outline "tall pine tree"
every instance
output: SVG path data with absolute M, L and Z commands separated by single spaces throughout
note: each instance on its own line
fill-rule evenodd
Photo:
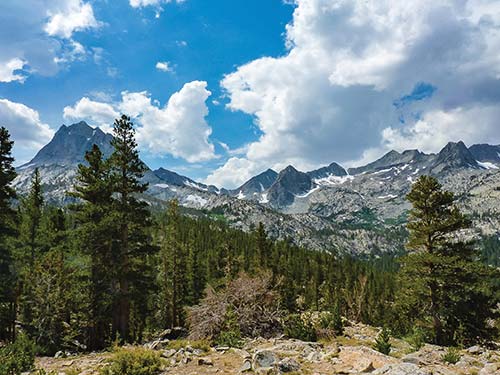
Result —
M 115 119 L 112 144 L 114 151 L 109 160 L 110 166 L 110 178 L 113 195 L 113 218 L 118 227 L 113 246 L 116 282 L 116 296 L 114 310 L 113 326 L 114 332 L 118 333 L 124 341 L 128 341 L 132 338 L 130 334 L 130 321 L 131 305 L 134 299 L 140 299 L 143 295 L 143 291 L 136 288 L 144 284 L 150 276 L 148 268 L 147 256 L 154 251 L 147 229 L 151 226 L 150 214 L 147 203 L 139 198 L 147 189 L 147 184 L 140 182 L 146 169 L 139 157 L 133 124 L 126 115 L 122 115 L 120 119 Z
M 14 287 L 15 283 L 12 250 L 8 240 L 15 234 L 15 222 L 16 214 L 12 207 L 12 201 L 16 196 L 15 192 L 11 185 L 16 176 L 15 170 L 13 166 L 14 159 L 11 154 L 13 143 L 10 139 L 10 134 L 6 128 L 0 126 L 0 341 L 4 339 L 13 339 L 15 334 L 14 328 L 15 312 L 15 294 Z
M 110 182 L 108 165 L 103 159 L 103 155 L 98 146 L 94 145 L 91 150 L 87 152 L 85 158 L 86 164 L 79 164 L 74 191 L 70 195 L 78 199 L 71 207 L 75 214 L 77 229 L 75 234 L 78 247 L 90 258 L 89 287 L 89 297 L 90 301 L 88 342 L 88 346 L 92 351 L 104 348 L 111 338 L 112 294 L 111 276 L 113 271 L 112 239 L 117 230 L 111 215 L 112 201 L 112 188 Z
M 490 283 L 494 272 L 479 261 L 479 257 L 471 244 L 461 241 L 459 231 L 468 228 L 470 223 L 455 205 L 453 193 L 444 190 L 435 178 L 428 176 L 421 176 L 413 186 L 407 198 L 413 205 L 409 218 L 408 228 L 410 235 L 407 246 L 412 252 L 402 260 L 401 273 L 404 287 L 401 292 L 400 301 L 417 323 L 427 329 L 434 342 L 441 345 L 450 344 L 469 344 L 482 338 L 486 339 L 494 333 L 487 320 L 496 316 L 494 310 L 496 302 L 491 293 Z

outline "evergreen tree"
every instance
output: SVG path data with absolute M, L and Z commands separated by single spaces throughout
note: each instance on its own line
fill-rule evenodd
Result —
M 491 337 L 492 331 L 488 324 L 488 319 L 495 316 L 494 309 L 496 302 L 489 291 L 492 271 L 479 262 L 479 257 L 471 244 L 460 241 L 458 231 L 468 228 L 470 223 L 454 204 L 454 194 L 444 190 L 435 178 L 428 176 L 421 176 L 413 186 L 407 197 L 414 207 L 410 212 L 408 227 L 410 234 L 407 246 L 413 252 L 402 260 L 401 276 L 405 286 L 401 291 L 400 301 L 409 315 L 415 319 L 417 323 L 430 328 L 432 337 L 437 344 L 454 344 L 460 341 L 470 343 L 482 338 Z
M 21 199 L 20 211 L 21 219 L 20 226 L 19 247 L 17 256 L 20 278 L 20 284 L 18 288 L 20 292 L 19 301 L 20 318 L 30 334 L 34 334 L 33 329 L 33 308 L 35 304 L 31 280 L 33 280 L 33 275 L 37 258 L 42 254 L 43 244 L 43 236 L 41 232 L 41 227 L 44 204 L 40 175 L 37 167 L 32 178 L 29 194 L 25 197 Z
M 150 214 L 146 202 L 139 199 L 139 195 L 147 191 L 147 184 L 140 182 L 146 168 L 139 158 L 135 136 L 135 130 L 129 117 L 122 115 L 120 119 L 115 120 L 113 132 L 114 137 L 111 143 L 115 150 L 109 159 L 110 167 L 110 178 L 113 196 L 113 217 L 118 227 L 118 233 L 114 240 L 113 246 L 117 292 L 116 296 L 113 321 L 113 331 L 126 341 L 130 340 L 130 320 L 131 304 L 134 298 L 141 298 L 142 291 L 136 288 L 150 277 L 150 272 L 144 268 L 148 266 L 146 257 L 154 251 L 147 230 L 151 226 Z
M 88 347 L 92 350 L 102 349 L 110 339 L 110 333 L 112 309 L 112 287 L 111 283 L 113 271 L 112 237 L 116 230 L 111 214 L 112 194 L 109 176 L 109 169 L 98 146 L 94 145 L 91 150 L 86 153 L 85 159 L 87 164 L 79 164 L 74 191 L 70 195 L 78 199 L 78 203 L 72 205 L 71 208 L 75 213 L 77 228 L 75 235 L 79 249 L 90 258 L 90 270 L 88 279 L 90 304 L 89 309 L 89 320 Z
M 15 234 L 15 222 L 16 214 L 11 205 L 13 200 L 16 196 L 15 192 L 11 185 L 16 176 L 15 170 L 13 166 L 14 159 L 11 154 L 13 143 L 10 139 L 10 134 L 6 128 L 0 126 L 0 341 L 4 339 L 14 339 L 15 301 L 15 294 L 14 287 L 15 283 L 13 259 L 11 246 L 9 244 L 9 239 Z
M 21 242 L 26 248 L 26 252 L 22 255 L 26 260 L 28 266 L 32 267 L 35 263 L 36 257 L 41 251 L 42 244 L 42 240 L 40 236 L 41 223 L 44 205 L 44 200 L 42 190 L 40 174 L 38 168 L 36 168 L 33 175 L 28 196 L 22 199 L 20 208 L 21 214 Z

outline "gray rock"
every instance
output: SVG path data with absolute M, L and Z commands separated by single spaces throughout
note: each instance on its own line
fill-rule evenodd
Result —
M 260 350 L 255 353 L 253 357 L 253 369 L 255 370 L 261 368 L 269 368 L 274 366 L 277 362 L 277 358 L 274 352 L 273 352 L 269 350 Z
M 470 347 L 467 349 L 466 350 L 469 354 L 478 355 L 482 353 L 483 353 L 484 349 L 477 345 L 474 346 Z
M 212 360 L 209 358 L 199 358 L 198 361 L 198 365 L 211 366 L 213 366 L 214 365 Z
M 65 352 L 63 351 L 59 351 L 55 353 L 54 358 L 58 359 L 61 358 L 66 358 L 67 356 Z
M 479 375 L 498 375 L 500 371 L 500 363 L 491 363 L 486 365 L 479 371 Z
M 429 371 L 419 368 L 417 365 L 409 363 L 401 363 L 399 364 L 390 364 L 383 366 L 383 367 L 372 372 L 373 375 L 432 375 Z
M 248 359 L 246 359 L 243 364 L 241 368 L 240 367 L 240 372 L 244 372 L 251 371 L 252 367 L 252 364 L 250 360 Z
M 174 349 L 170 349 L 165 351 L 160 355 L 164 358 L 170 358 L 176 354 L 178 352 Z
M 285 373 L 297 371 L 300 369 L 300 365 L 295 359 L 291 358 L 285 358 L 279 362 L 278 367 L 281 372 Z
M 159 339 L 154 341 L 153 341 L 144 345 L 146 347 L 153 350 L 161 350 L 165 349 L 168 345 L 170 341 L 171 340 L 165 339 Z

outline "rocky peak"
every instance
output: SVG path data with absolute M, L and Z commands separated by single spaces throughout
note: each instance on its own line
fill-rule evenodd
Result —
M 307 173 L 301 172 L 294 168 L 291 164 L 279 173 L 279 174 L 276 180 L 268 190 L 268 198 L 272 206 L 283 207 L 292 203 L 297 195 L 304 194 L 312 189 L 313 185 L 314 185 L 311 178 Z
M 437 174 L 455 168 L 473 168 L 478 169 L 480 167 L 472 154 L 463 142 L 459 141 L 460 142 L 450 142 L 441 150 L 437 156 L 432 168 L 432 173 Z
M 39 151 L 33 159 L 24 166 L 35 166 L 56 164 L 63 165 L 75 165 L 83 162 L 86 151 L 90 150 L 94 144 L 98 145 L 106 158 L 112 153 L 112 147 L 110 143 L 112 139 L 112 135 L 106 134 L 98 128 L 93 128 L 83 121 L 70 125 L 71 126 L 62 125 L 56 133 L 51 141 Z
M 250 196 L 254 194 L 259 194 L 268 189 L 276 180 L 278 176 L 278 173 L 271 169 L 269 169 L 253 177 L 246 182 L 238 188 L 232 191 L 233 194 L 238 194 L 246 196 Z
M 361 174 L 361 173 L 378 171 L 384 169 L 390 168 L 397 165 L 406 164 L 414 161 L 416 162 L 421 161 L 429 156 L 426 155 L 417 150 L 407 150 L 402 153 L 392 150 L 377 160 L 364 166 L 355 168 L 351 168 L 348 170 L 351 175 Z
M 500 145 L 479 144 L 475 144 L 468 149 L 476 160 L 482 162 L 487 162 L 496 164 L 500 164 Z
M 313 179 L 319 179 L 331 176 L 346 176 L 347 174 L 346 170 L 341 166 L 334 162 L 329 165 L 306 173 Z
M 187 183 L 194 183 L 194 181 L 193 181 L 187 177 L 183 176 L 180 175 L 174 172 L 173 172 L 162 167 L 154 171 L 154 174 L 163 181 L 169 184 L 180 186 L 182 186 L 186 184 Z

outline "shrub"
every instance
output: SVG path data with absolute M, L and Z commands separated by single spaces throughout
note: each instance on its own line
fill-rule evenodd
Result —
M 190 346 L 194 349 L 198 349 L 203 351 L 206 352 L 210 351 L 211 345 L 210 347 L 210 342 L 209 342 L 205 340 L 194 340 L 194 341 L 182 339 L 176 339 L 178 340 L 173 340 L 168 343 L 167 348 L 169 349 L 173 349 L 178 350 L 182 348 L 187 348 L 185 347 Z
M 235 348 L 241 347 L 243 343 L 240 330 L 238 321 L 236 315 L 233 310 L 229 308 L 226 314 L 224 325 L 222 330 L 219 334 L 216 340 L 217 345 L 222 346 L 237 347 Z
M 406 339 L 406 340 L 411 346 L 413 351 L 417 351 L 421 349 L 424 345 L 426 341 L 426 336 L 425 331 L 418 327 L 415 327 L 412 333 Z
M 289 338 L 293 338 L 298 339 L 304 341 L 317 341 L 317 334 L 315 329 L 312 323 L 308 321 L 304 321 L 300 314 L 290 314 L 285 320 L 284 329 L 285 333 Z
M 16 375 L 31 370 L 34 365 L 35 349 L 33 344 L 26 336 L 22 335 L 17 338 L 15 342 L 7 345 L 7 346 L 0 348 L 0 374 L 4 375 Z
M 459 352 L 456 348 L 450 347 L 447 351 L 442 357 L 443 362 L 451 364 L 455 364 L 459 361 L 461 357 Z
M 217 291 L 209 286 L 205 292 L 205 296 L 199 305 L 188 309 L 188 322 L 190 329 L 189 339 L 196 340 L 204 339 L 217 340 L 221 335 L 226 336 L 223 332 L 228 331 L 227 326 L 228 314 L 234 314 L 234 328 L 238 327 L 241 337 L 271 337 L 282 332 L 281 320 L 282 312 L 279 307 L 279 298 L 273 287 L 270 274 L 265 273 L 257 277 L 251 277 L 242 273 L 238 278 L 229 282 L 223 290 Z
M 390 339 L 390 331 L 386 328 L 384 328 L 380 334 L 378 336 L 375 343 L 374 348 L 378 351 L 386 355 L 389 355 L 391 350 L 392 344 L 391 346 Z
M 159 353 L 148 349 L 138 347 L 140 348 L 119 348 L 114 352 L 112 356 L 108 361 L 108 365 L 99 370 L 101 375 L 156 375 L 160 373 L 162 369 L 162 361 Z
M 332 331 L 335 336 L 343 335 L 344 329 L 344 325 L 338 307 L 335 307 L 332 312 L 327 313 L 322 315 L 320 323 L 321 328 Z

